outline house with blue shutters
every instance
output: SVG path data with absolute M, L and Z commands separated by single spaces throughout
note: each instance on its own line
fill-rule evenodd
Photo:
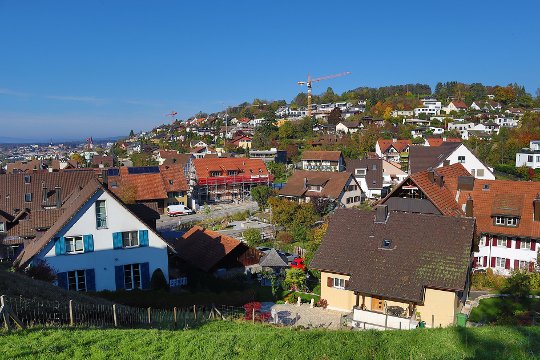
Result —
M 168 251 L 175 252 L 159 234 L 150 228 L 110 191 L 96 179 L 92 178 L 83 186 L 76 187 L 61 205 L 62 212 L 50 227 L 40 236 L 26 243 L 14 263 L 18 267 L 34 266 L 43 262 L 56 271 L 58 286 L 74 291 L 87 291 L 147 289 L 150 284 L 150 279 L 154 271 L 161 270 L 168 282 Z

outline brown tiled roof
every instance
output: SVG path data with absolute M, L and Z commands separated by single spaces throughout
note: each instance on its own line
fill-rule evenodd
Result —
M 181 258 L 192 265 L 204 271 L 209 271 L 213 267 L 228 254 L 241 244 L 241 241 L 236 239 L 199 226 L 194 226 L 184 234 L 175 242 L 174 247 Z
M 341 151 L 304 151 L 302 155 L 302 160 L 311 160 L 332 161 L 339 161 L 339 160 L 342 155 Z
M 540 238 L 540 222 L 535 222 L 533 217 L 534 211 L 533 202 L 537 194 L 540 194 L 540 183 L 536 182 L 515 181 L 503 180 L 486 180 L 474 179 L 473 191 L 460 190 L 458 196 L 458 202 L 459 206 L 464 206 L 469 196 L 473 199 L 473 215 L 476 219 L 479 233 L 502 234 L 510 236 L 520 236 L 525 237 Z M 521 217 L 520 218 L 518 227 L 498 226 L 494 225 L 494 221 L 492 216 L 497 214 Z M 456 180 L 449 184 L 454 194 L 458 193 Z
M 470 176 L 470 173 L 459 163 L 434 169 L 434 177 L 435 181 L 432 182 L 429 178 L 429 171 L 424 171 L 411 175 L 405 180 L 382 200 L 383 204 L 405 185 L 411 180 L 433 205 L 440 211 L 442 215 L 453 216 L 462 216 L 464 213 L 460 206 L 456 203 L 454 195 L 448 186 L 448 182 L 452 183 L 452 179 L 456 179 L 460 176 Z M 441 175 L 443 178 L 443 186 L 440 186 L 437 181 Z
M 210 172 L 215 171 L 223 172 L 222 176 L 227 176 L 227 171 L 238 171 L 239 175 L 250 176 L 257 176 L 259 175 L 268 176 L 269 173 L 263 160 L 259 159 L 239 158 L 206 158 L 194 159 L 193 163 L 198 179 L 210 177 Z
M 119 176 L 109 176 L 109 184 L 116 183 L 116 187 L 111 185 L 110 190 L 119 197 L 122 193 L 124 187 L 133 187 L 136 192 L 136 201 L 147 201 L 167 198 L 167 192 L 188 191 L 187 181 L 184 174 L 184 168 L 180 165 L 160 165 L 159 172 L 155 173 L 129 174 L 129 167 L 119 167 Z
M 113 162 L 113 156 L 108 156 L 96 155 L 92 157 L 92 164 L 95 165 L 103 165 L 106 167 L 111 167 L 114 165 Z
M 31 160 L 27 161 L 20 161 L 13 163 L 8 163 L 6 167 L 8 174 L 12 174 L 18 172 L 27 172 L 38 171 L 46 169 L 48 165 L 44 161 L 40 160 Z
M 438 146 L 411 146 L 409 153 L 409 162 L 410 172 L 413 174 L 418 172 L 427 170 L 430 168 L 435 168 L 442 164 L 456 149 L 462 145 L 461 143 L 453 142 L 446 142 Z
M 464 102 L 457 100 L 455 100 L 451 102 L 456 108 L 461 109 L 467 109 L 468 107 Z
M 432 288 L 456 291 L 464 290 L 470 265 L 474 234 L 474 219 L 432 215 L 392 212 L 385 223 L 374 223 L 375 213 L 354 209 L 338 209 L 330 219 L 327 232 L 311 263 L 311 267 L 332 273 L 347 274 L 351 276 L 348 289 L 364 294 L 419 303 L 424 301 L 424 288 Z M 383 249 L 383 240 L 391 240 L 389 249 Z
M 401 152 L 408 147 L 412 145 L 412 141 L 409 139 L 402 140 L 398 140 L 394 141 L 393 139 L 388 140 L 386 139 L 379 139 L 378 142 L 380 148 L 382 153 L 384 153 L 392 146 L 399 152 Z
M 346 170 L 351 173 L 355 174 L 355 169 L 363 168 L 366 169 L 366 174 L 365 178 L 368 189 L 382 189 L 383 185 L 383 159 L 346 159 Z
M 292 176 L 288 180 L 285 186 L 279 191 L 279 195 L 286 196 L 305 197 L 318 197 L 334 199 L 338 199 L 349 179 L 352 178 L 355 184 L 358 184 L 350 172 L 338 172 L 316 171 L 309 171 L 299 170 L 294 172 Z M 309 190 L 309 185 L 323 185 L 322 191 L 318 192 Z M 303 186 L 306 181 L 308 187 Z
M 193 158 L 193 155 L 188 153 L 184 154 L 180 154 L 176 152 L 172 154 L 168 152 L 167 154 L 163 155 L 160 156 L 165 159 L 163 163 L 163 165 L 180 165 L 183 167 L 188 164 L 189 160 Z

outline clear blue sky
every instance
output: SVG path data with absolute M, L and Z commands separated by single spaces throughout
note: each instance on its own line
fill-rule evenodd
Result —
M 538 20 L 540 6 L 537 1 L 370 1 L 174 1 L 168 0 L 148 1 L 0 0 L 0 136 L 33 139 L 79 139 L 127 134 L 130 129 L 145 130 L 171 120 L 164 115 L 175 109 L 183 119 L 201 110 L 209 112 L 255 98 L 291 100 L 301 89 L 296 82 L 305 78 L 308 72 L 316 76 L 352 71 L 352 75 L 317 84 L 313 89 L 317 94 L 331 85 L 337 93 L 360 86 L 377 86 L 408 83 L 429 83 L 433 88 L 437 81 L 481 82 L 485 84 L 521 83 L 533 94 L 540 85 L 540 26 Z

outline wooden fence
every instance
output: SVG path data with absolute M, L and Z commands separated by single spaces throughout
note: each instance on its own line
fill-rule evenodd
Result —
M 246 315 L 244 308 L 231 306 L 209 306 L 175 307 L 169 310 L 149 308 L 138 308 L 115 304 L 111 305 L 99 304 L 78 303 L 72 300 L 60 301 L 51 301 L 1 295 L 0 320 L 7 329 L 18 327 L 20 328 L 40 326 L 73 326 L 96 327 L 104 328 L 109 327 L 136 328 L 183 329 L 199 325 L 209 320 L 220 319 L 224 320 L 236 318 L 242 318 Z

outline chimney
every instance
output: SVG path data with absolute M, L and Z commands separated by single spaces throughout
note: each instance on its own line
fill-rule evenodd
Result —
M 56 200 L 56 208 L 61 208 L 62 204 L 62 199 L 61 188 L 60 186 L 56 186 L 55 188 Z
M 443 175 L 439 175 L 437 178 L 437 183 L 439 187 L 443 187 L 444 183 L 444 177 Z
M 445 138 L 444 136 L 442 139 L 443 142 L 446 142 L 447 140 L 446 136 Z
M 449 166 L 450 164 L 450 160 L 444 160 L 443 162 L 443 166 Z
M 303 185 L 304 189 L 308 188 L 307 187 L 307 178 L 304 178 Z
M 47 202 L 48 196 L 48 189 L 45 184 L 45 182 L 42 182 L 42 202 L 45 203 Z
M 473 217 L 473 200 L 471 196 L 472 195 L 469 195 L 465 206 L 465 213 L 466 217 Z M 540 199 L 539 200 L 540 202 Z
M 429 170 L 428 168 L 428 180 L 432 183 L 436 182 L 435 181 L 434 176 L 435 176 L 434 171 L 431 167 Z
M 102 182 L 104 187 L 107 188 L 108 188 L 108 171 L 109 170 L 106 169 L 102 170 Z
M 537 194 L 534 200 L 533 199 L 534 215 L 534 221 L 540 221 L 540 196 L 537 192 Z
M 387 205 L 377 205 L 375 208 L 376 213 L 375 216 L 375 223 L 385 223 L 387 219 L 389 214 Z
M 395 143 L 397 142 L 397 138 L 393 138 L 392 140 L 394 144 Z

